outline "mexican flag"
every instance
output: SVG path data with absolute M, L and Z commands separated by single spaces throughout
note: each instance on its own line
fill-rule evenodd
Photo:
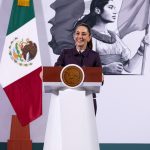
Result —
M 10 18 L 4 45 L 1 58 L 0 67 L 0 83 L 8 97 L 16 113 L 18 118 L 22 125 L 26 125 L 37 118 L 42 114 L 42 82 L 39 76 L 41 69 L 41 63 L 39 45 L 36 24 L 36 20 L 34 12 L 33 0 L 32 0 L 24 6 L 16 0 L 14 0 L 13 4 Z

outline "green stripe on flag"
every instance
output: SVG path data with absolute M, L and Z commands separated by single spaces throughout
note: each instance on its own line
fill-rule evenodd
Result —
M 16 30 L 29 21 L 35 17 L 33 4 L 33 0 L 30 0 L 30 6 L 28 7 L 18 6 L 17 3 L 18 0 L 14 0 L 12 10 L 11 9 L 11 14 L 8 27 L 7 34 L 7 35 L 11 33 Z

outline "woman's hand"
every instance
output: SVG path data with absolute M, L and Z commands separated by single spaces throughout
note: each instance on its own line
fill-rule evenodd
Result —
M 39 75 L 42 81 L 43 79 L 43 68 L 42 66 L 42 70 Z
M 105 65 L 103 65 L 103 70 L 104 74 L 121 74 L 123 70 L 123 64 L 119 62 L 115 62 Z

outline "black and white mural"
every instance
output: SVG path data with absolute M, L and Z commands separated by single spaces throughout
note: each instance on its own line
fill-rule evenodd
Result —
M 85 23 L 89 25 L 92 30 L 93 44 L 93 49 L 99 53 L 103 67 L 104 74 L 112 75 L 113 74 L 143 74 L 144 68 L 145 59 L 144 55 L 148 42 L 148 38 L 147 34 L 148 30 L 149 10 L 149 0 L 142 0 L 138 1 L 134 0 L 131 1 L 123 0 L 119 7 L 116 0 L 79 0 L 75 1 L 71 0 L 57 0 L 49 6 L 55 11 L 55 16 L 48 22 L 52 24 L 52 28 L 50 30 L 50 34 L 52 34 L 52 39 L 49 44 L 55 54 L 60 54 L 63 49 L 66 48 L 74 47 L 74 43 L 72 35 L 75 26 L 80 23 Z M 141 39 L 138 44 L 135 50 L 129 48 L 127 44 L 124 43 L 122 39 L 127 35 L 135 31 L 140 31 L 142 30 L 146 32 L 144 35 L 139 35 Z M 140 71 L 137 73 L 133 72 L 137 67 Z M 114 28 L 112 28 L 113 25 L 117 26 Z

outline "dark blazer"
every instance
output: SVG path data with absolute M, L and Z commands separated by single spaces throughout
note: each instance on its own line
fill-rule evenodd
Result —
M 75 64 L 80 66 L 83 67 L 83 66 L 88 67 L 97 67 L 101 66 L 101 64 L 100 57 L 98 53 L 92 50 L 88 49 L 87 49 L 82 53 L 79 54 L 77 50 L 75 49 L 77 48 L 72 48 L 74 49 L 64 49 L 61 54 L 58 58 L 56 64 L 55 62 L 55 66 L 65 66 L 69 64 Z
M 71 64 L 75 64 L 80 66 L 83 67 L 83 66 L 88 67 L 101 67 L 101 63 L 99 54 L 96 52 L 92 50 L 88 49 L 87 49 L 82 53 L 78 54 L 80 53 L 75 49 L 77 48 L 72 48 L 74 49 L 64 49 L 61 54 L 58 58 L 56 64 L 55 62 L 55 66 L 65 66 Z M 96 95 L 97 94 L 93 93 L 93 101 L 95 113 L 96 116 L 97 106 L 96 99 Z

